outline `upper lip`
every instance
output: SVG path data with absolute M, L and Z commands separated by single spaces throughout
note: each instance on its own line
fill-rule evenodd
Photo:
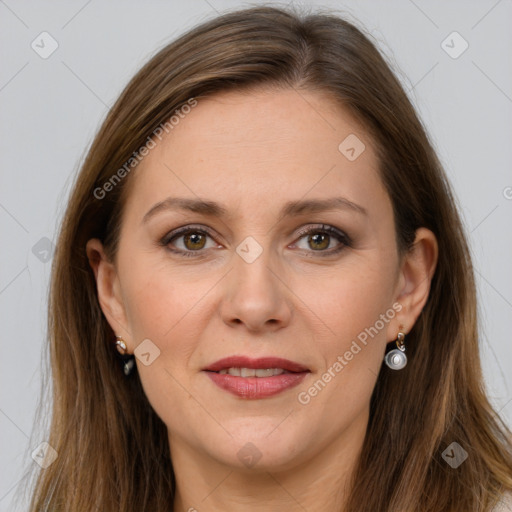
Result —
M 273 357 L 250 358 L 245 356 L 231 356 L 219 360 L 202 369 L 204 370 L 217 372 L 223 369 L 234 368 L 244 368 L 261 369 L 280 368 L 287 371 L 294 372 L 302 372 L 309 371 L 308 368 L 300 364 L 283 358 Z

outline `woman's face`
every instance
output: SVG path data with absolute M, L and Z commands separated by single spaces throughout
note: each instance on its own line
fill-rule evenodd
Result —
M 103 260 L 103 278 L 112 284 L 111 295 L 99 284 L 100 301 L 113 330 L 124 337 L 130 353 L 136 352 L 137 370 L 150 404 L 168 427 L 171 452 L 176 459 L 184 452 L 239 468 L 256 463 L 263 468 L 289 468 L 304 462 L 332 445 L 341 448 L 364 437 L 372 391 L 381 367 L 386 343 L 396 338 L 401 322 L 411 327 L 406 307 L 400 314 L 400 295 L 406 282 L 398 259 L 391 202 L 379 177 L 373 144 L 358 124 L 345 112 L 320 93 L 289 90 L 273 92 L 260 91 L 250 93 L 230 92 L 203 99 L 155 146 L 127 179 L 134 179 L 124 214 L 115 268 Z M 244 377 L 206 371 L 215 361 L 234 356 L 249 358 L 282 358 L 301 366 L 305 372 L 262 377 Z M 278 362 L 260 362 L 260 369 L 287 366 Z M 238 368 L 251 363 L 235 361 L 223 364 Z

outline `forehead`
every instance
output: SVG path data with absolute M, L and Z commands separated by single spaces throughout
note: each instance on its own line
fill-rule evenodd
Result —
M 364 194 L 376 200 L 383 195 L 373 144 L 358 122 L 343 108 L 323 93 L 290 89 L 281 91 L 261 90 L 246 92 L 223 92 L 210 97 L 197 99 L 197 105 L 181 115 L 171 131 L 160 140 L 155 139 L 156 145 L 133 172 L 134 185 L 127 201 L 143 216 L 146 208 L 170 195 L 207 198 L 237 206 L 244 205 L 261 208 L 263 204 L 278 204 L 306 196 L 310 199 L 341 194 L 358 203 L 364 202 Z

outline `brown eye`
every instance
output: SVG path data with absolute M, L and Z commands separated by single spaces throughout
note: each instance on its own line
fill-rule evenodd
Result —
M 303 230 L 299 233 L 300 237 L 299 241 L 305 238 L 306 242 L 302 247 L 297 243 L 299 249 L 303 249 L 309 252 L 317 252 L 319 256 L 336 254 L 342 250 L 342 249 L 351 245 L 349 237 L 342 232 L 335 228 L 327 225 L 323 225 Z M 335 241 L 339 241 L 336 246 Z
M 186 248 L 192 250 L 196 250 L 204 248 L 206 242 L 206 238 L 204 234 L 197 232 L 192 232 L 183 236 L 184 244 Z
M 319 250 L 328 248 L 330 240 L 330 235 L 322 233 L 316 233 L 308 236 L 308 243 L 312 249 Z
M 170 251 L 181 256 L 200 256 L 206 254 L 206 250 L 210 247 L 215 247 L 215 243 L 213 243 L 213 237 L 208 232 L 201 228 L 186 227 L 175 231 L 168 234 L 160 240 L 160 245 L 166 248 Z M 208 238 L 212 241 L 210 246 L 207 246 Z

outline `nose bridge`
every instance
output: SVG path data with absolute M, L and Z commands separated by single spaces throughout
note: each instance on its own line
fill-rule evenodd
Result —
M 259 292 L 271 293 L 277 284 L 275 275 L 276 271 L 271 267 L 276 267 L 276 260 L 271 253 L 271 249 L 269 243 L 264 246 L 264 242 L 260 243 L 252 237 L 249 237 L 238 245 L 233 259 L 235 276 L 239 285 L 248 285 L 252 289 Z M 260 236 L 260 241 L 264 238 Z
M 288 322 L 291 314 L 289 302 L 286 292 L 286 288 L 281 281 L 279 260 L 274 256 L 269 245 L 269 238 L 261 236 L 258 241 L 253 237 L 247 237 L 236 248 L 236 252 L 233 256 L 233 267 L 229 275 L 228 286 L 223 303 L 223 316 L 225 322 L 234 323 L 244 323 L 250 330 L 257 330 L 269 325 L 283 325 Z

